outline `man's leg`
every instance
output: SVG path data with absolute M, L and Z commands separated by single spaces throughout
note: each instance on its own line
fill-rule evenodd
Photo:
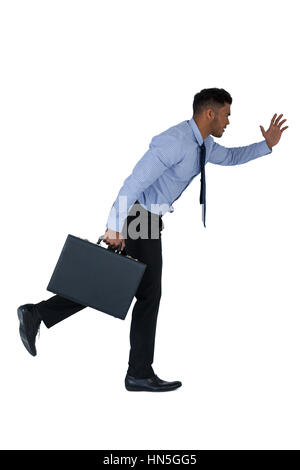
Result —
M 130 346 L 129 365 L 127 373 L 132 376 L 138 378 L 144 378 L 153 376 L 154 372 L 152 368 L 154 353 L 156 327 L 161 293 L 162 259 L 162 252 L 161 237 L 159 232 L 159 239 L 147 239 L 139 238 L 135 240 L 128 237 L 125 240 L 125 245 L 126 253 L 142 262 L 144 262 L 147 266 L 140 284 L 135 296 L 137 300 L 133 308 L 130 333 Z M 149 211 L 149 235 L 151 230 L 151 214 Z M 128 219 L 128 227 L 134 217 L 129 216 Z M 160 231 L 162 227 L 162 221 L 160 221 Z
M 56 296 L 51 297 L 45 301 L 35 304 L 35 308 L 36 308 L 41 318 L 45 325 L 49 328 L 61 321 L 81 310 L 87 307 L 71 300 L 70 300 L 58 295 L 54 295 Z
M 29 303 L 19 306 L 17 310 L 19 321 L 19 331 L 21 339 L 25 347 L 31 355 L 36 356 L 37 352 L 35 343 L 37 334 L 39 331 L 42 320 L 48 328 L 71 315 L 84 308 L 84 306 L 57 295 L 55 295 L 49 299 L 36 304 Z

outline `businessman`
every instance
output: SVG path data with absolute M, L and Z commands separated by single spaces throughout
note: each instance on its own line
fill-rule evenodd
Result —
M 230 95 L 225 89 L 209 88 L 201 91 L 194 96 L 192 118 L 181 122 L 153 137 L 147 151 L 134 167 L 131 173 L 125 180 L 111 208 L 107 221 L 104 241 L 110 249 L 120 248 L 127 254 L 147 264 L 145 272 L 135 296 L 136 300 L 132 313 L 130 333 L 130 351 L 125 386 L 128 391 L 146 391 L 155 392 L 175 390 L 183 384 L 179 381 L 166 381 L 159 378 L 152 369 L 157 319 L 161 295 L 162 255 L 161 233 L 164 227 L 162 218 L 165 213 L 174 211 L 173 204 L 196 176 L 200 174 L 201 187 L 199 201 L 202 207 L 202 220 L 205 227 L 206 207 L 206 191 L 205 166 L 208 162 L 221 165 L 238 165 L 271 153 L 273 148 L 280 140 L 282 133 L 289 126 L 281 127 L 286 120 L 274 113 L 267 131 L 260 125 L 263 140 L 246 146 L 227 148 L 216 143 L 212 137 L 220 138 L 229 124 L 232 100 Z M 55 294 L 55 296 L 36 304 L 24 304 L 18 308 L 19 326 L 20 335 L 24 345 L 31 355 L 36 355 L 35 341 L 42 321 L 49 328 L 85 307 Z

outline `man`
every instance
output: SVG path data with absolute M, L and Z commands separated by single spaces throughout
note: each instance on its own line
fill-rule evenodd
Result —
M 153 137 L 148 150 L 135 166 L 132 172 L 125 180 L 110 211 L 106 227 L 104 242 L 112 249 L 119 247 L 131 256 L 145 263 L 147 267 L 136 294 L 136 302 L 133 309 L 130 333 L 130 346 L 129 365 L 125 379 L 125 389 L 132 391 L 166 391 L 175 390 L 183 384 L 179 381 L 168 382 L 160 379 L 154 372 L 152 365 L 154 353 L 156 326 L 161 294 L 162 254 L 161 243 L 162 217 L 165 213 L 174 211 L 173 204 L 196 176 L 201 172 L 201 185 L 200 202 L 202 206 L 202 218 L 205 226 L 205 207 L 206 199 L 205 166 L 207 162 L 223 165 L 234 165 L 244 163 L 272 152 L 272 148 L 279 142 L 282 133 L 288 126 L 281 128 L 286 119 L 281 120 L 282 115 L 274 115 L 267 131 L 260 125 L 264 140 L 247 146 L 227 148 L 217 144 L 211 136 L 221 137 L 229 123 L 232 99 L 229 93 L 223 89 L 212 88 L 204 89 L 193 97 L 193 117 L 180 123 Z M 36 355 L 35 340 L 42 320 L 48 328 L 85 307 L 57 295 L 37 304 L 26 304 L 19 307 L 20 333 L 24 345 L 32 355 Z

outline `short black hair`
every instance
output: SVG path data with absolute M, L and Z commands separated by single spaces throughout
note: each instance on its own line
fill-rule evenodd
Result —
M 196 116 L 209 107 L 217 108 L 222 107 L 226 104 L 224 103 L 232 104 L 232 97 L 227 91 L 222 88 L 208 88 L 202 90 L 198 93 L 194 95 L 193 108 L 193 112 Z

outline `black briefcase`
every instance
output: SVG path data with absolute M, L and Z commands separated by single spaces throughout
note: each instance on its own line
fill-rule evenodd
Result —
M 120 319 L 124 320 L 140 283 L 147 265 L 112 247 L 105 248 L 100 246 L 103 236 L 95 243 L 69 234 L 66 240 L 47 288 L 47 290 L 83 305 L 90 307 Z

